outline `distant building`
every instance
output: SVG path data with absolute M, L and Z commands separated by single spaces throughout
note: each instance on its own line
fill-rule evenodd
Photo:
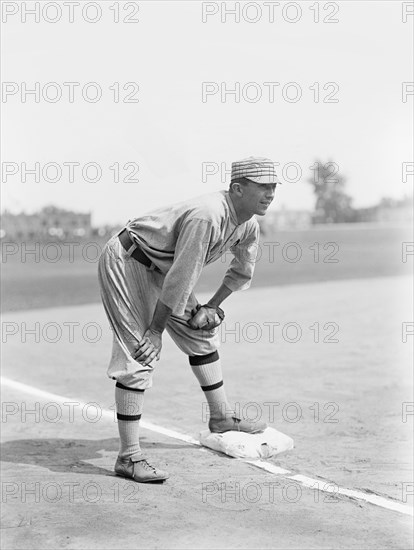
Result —
M 305 229 L 310 227 L 312 223 L 312 213 L 304 210 L 289 210 L 282 208 L 281 210 L 268 212 L 265 217 L 257 217 L 261 229 L 264 234 L 277 230 L 290 230 Z
M 413 221 L 413 198 L 407 197 L 399 201 L 391 199 L 382 199 L 377 208 L 376 218 L 378 222 L 408 222 Z
M 413 197 L 404 197 L 402 200 L 398 200 L 387 198 L 383 198 L 379 204 L 368 208 L 363 208 L 356 210 L 358 222 L 396 223 L 413 222 L 414 214 Z
M 118 225 L 106 225 L 102 226 L 93 228 L 92 233 L 94 237 L 96 237 L 108 239 L 112 236 L 119 232 L 124 226 Z
M 33 214 L 27 214 L 23 212 L 19 214 L 13 214 L 7 211 L 2 214 L 0 238 L 15 241 L 34 240 L 38 239 L 51 240 L 64 240 L 70 238 L 88 238 L 92 235 L 91 218 L 91 213 L 78 213 L 58 208 L 54 206 L 48 206 L 43 208 L 40 212 Z

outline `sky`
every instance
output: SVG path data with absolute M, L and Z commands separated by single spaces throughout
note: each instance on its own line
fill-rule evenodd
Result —
M 412 53 L 413 15 L 403 15 L 403 3 L 394 1 L 290 2 L 202 2 L 194 1 L 97 2 L 99 11 L 92 7 L 81 13 L 87 2 L 80 1 L 70 23 L 68 8 L 61 2 L 40 2 L 39 22 L 25 13 L 35 2 L 2 2 L 3 15 L 2 34 L 2 210 L 33 212 L 49 204 L 91 214 L 94 225 L 121 223 L 159 206 L 228 187 L 230 162 L 250 156 L 265 156 L 275 161 L 282 184 L 271 208 L 313 209 L 314 199 L 309 181 L 315 161 L 332 162 L 347 180 L 346 188 L 357 208 L 375 204 L 384 196 L 398 198 L 412 194 L 413 176 L 402 177 L 403 163 L 412 163 L 413 65 Z M 29 172 L 23 182 L 25 169 L 34 169 L 38 162 L 39 182 Z M 38 82 L 39 97 L 24 94 Z M 61 5 L 61 20 L 48 23 L 59 15 L 55 8 L 46 4 Z M 239 6 L 240 22 L 228 11 Z M 69 101 L 69 82 L 73 82 L 73 102 Z M 228 92 L 239 87 L 239 97 Z M 94 103 L 95 92 L 102 96 Z M 62 96 L 54 103 L 55 92 Z

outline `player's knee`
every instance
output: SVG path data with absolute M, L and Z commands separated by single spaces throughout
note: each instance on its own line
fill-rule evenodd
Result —
M 116 382 L 116 387 L 126 389 L 132 391 L 144 391 L 152 387 L 152 376 L 147 373 L 133 373 L 117 377 Z

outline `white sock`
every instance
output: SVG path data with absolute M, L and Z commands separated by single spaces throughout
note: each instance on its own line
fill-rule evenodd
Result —
M 210 354 L 202 356 L 190 356 L 189 359 L 192 370 L 198 380 L 208 402 L 210 414 L 210 418 L 217 420 L 222 419 L 229 415 L 234 414 L 234 411 L 228 402 L 224 388 L 221 364 L 219 356 L 217 351 Z
M 139 390 L 128 388 L 117 381 L 115 391 L 115 396 L 118 426 L 120 441 L 120 447 L 119 456 L 127 460 L 136 454 L 142 453 L 139 442 L 139 423 L 143 409 L 144 395 L 144 390 Z

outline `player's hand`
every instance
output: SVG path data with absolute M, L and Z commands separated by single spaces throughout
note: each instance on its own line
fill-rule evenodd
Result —
M 153 330 L 149 328 L 145 333 L 136 351 L 133 355 L 133 358 L 144 366 L 149 365 L 154 359 L 158 361 L 160 356 L 162 345 L 162 334 Z
M 186 322 L 190 327 L 195 330 L 211 330 L 218 327 L 224 319 L 224 312 L 220 307 L 216 306 L 212 306 L 209 304 L 202 305 L 198 304 L 191 312 L 191 318 Z

